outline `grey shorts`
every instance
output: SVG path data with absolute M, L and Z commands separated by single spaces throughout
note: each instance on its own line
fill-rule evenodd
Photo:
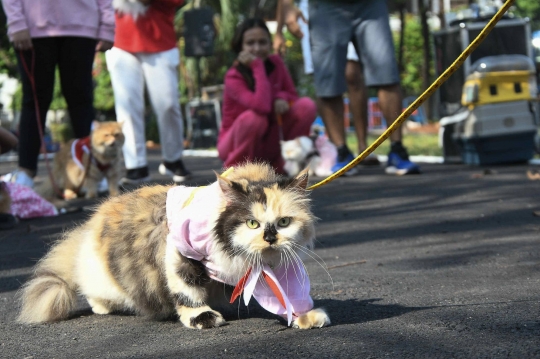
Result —
M 364 70 L 366 86 L 381 86 L 398 84 L 400 80 L 395 57 L 393 40 L 390 28 L 386 0 L 359 0 L 355 2 L 339 1 L 309 0 L 309 23 L 314 72 L 314 80 L 317 97 L 333 97 L 341 95 L 346 91 L 345 70 L 347 58 L 347 47 L 350 40 L 355 46 Z

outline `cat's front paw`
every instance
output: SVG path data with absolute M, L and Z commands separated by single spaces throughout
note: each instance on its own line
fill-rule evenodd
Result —
M 302 329 L 320 328 L 331 324 L 330 318 L 323 309 L 314 309 L 301 315 L 291 323 L 293 328 Z
M 205 306 L 207 307 L 195 308 L 184 308 L 181 315 L 180 320 L 185 326 L 190 328 L 197 329 L 206 329 L 218 327 L 227 324 L 220 313 L 211 309 L 212 308 Z
M 202 313 L 195 317 L 190 318 L 190 327 L 198 329 L 207 329 L 221 326 L 226 323 L 220 313 L 213 311 L 207 311 Z
M 77 193 L 70 189 L 65 189 L 63 193 L 64 197 L 65 200 L 69 200 L 76 199 L 77 197 Z

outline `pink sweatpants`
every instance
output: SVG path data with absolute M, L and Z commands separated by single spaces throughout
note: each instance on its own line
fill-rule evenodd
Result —
M 237 117 L 233 124 L 225 133 L 221 133 L 219 139 L 217 147 L 219 156 L 224 162 L 225 167 L 235 166 L 248 160 L 261 160 L 270 163 L 278 173 L 283 173 L 284 162 L 281 156 L 279 140 L 279 127 L 274 114 L 268 116 L 259 114 L 251 110 L 247 110 Z M 317 109 L 315 104 L 310 98 L 304 97 L 298 99 L 282 117 L 283 121 L 283 133 L 285 141 L 301 136 L 309 135 L 310 128 L 316 116 Z

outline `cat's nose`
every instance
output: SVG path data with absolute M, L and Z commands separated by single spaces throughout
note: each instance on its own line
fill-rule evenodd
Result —
M 277 230 L 276 230 L 274 225 L 266 225 L 263 236 L 264 241 L 265 241 L 271 245 L 277 242 Z
M 266 235 L 266 233 L 263 237 L 264 241 L 265 241 L 270 244 L 274 244 L 277 240 L 277 237 L 275 235 L 271 234 Z

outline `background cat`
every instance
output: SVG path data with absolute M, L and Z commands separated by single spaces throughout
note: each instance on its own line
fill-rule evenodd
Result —
M 283 268 L 304 269 L 299 254 L 307 251 L 314 238 L 314 217 L 310 210 L 306 172 L 293 179 L 286 179 L 276 174 L 270 166 L 261 164 L 246 164 L 225 178 L 221 176 L 211 185 L 199 188 L 163 186 L 146 187 L 110 199 L 100 206 L 88 222 L 65 235 L 37 265 L 33 279 L 25 285 L 22 295 L 22 310 L 18 320 L 24 322 L 46 322 L 66 319 L 76 304 L 77 292 L 86 297 L 95 314 L 106 314 L 116 310 L 130 310 L 155 318 L 163 318 L 175 313 L 186 327 L 202 329 L 220 326 L 225 322 L 220 313 L 209 307 L 209 302 L 223 297 L 223 291 L 215 298 L 210 298 L 210 289 L 223 282 L 234 285 L 251 269 L 267 266 L 277 273 Z M 312 309 L 313 303 L 311 299 L 297 306 L 296 298 L 290 295 L 297 316 L 292 325 L 304 329 L 330 324 L 328 317 L 321 309 Z M 295 275 L 300 277 L 300 272 L 295 272 L 289 280 L 292 288 Z M 309 282 L 303 282 L 305 286 L 299 289 L 309 291 Z
M 82 188 L 86 191 L 86 198 L 92 198 L 97 197 L 99 182 L 104 178 L 108 179 L 109 193 L 113 197 L 119 194 L 118 181 L 123 169 L 122 160 L 122 148 L 124 141 L 124 136 L 122 132 L 122 123 L 110 121 L 108 122 L 94 122 L 92 132 L 89 139 L 71 140 L 61 146 L 54 159 L 53 176 L 55 183 L 63 192 L 65 199 L 75 199 Z
M 137 0 L 113 0 L 112 4 L 114 9 L 121 13 L 130 15 L 136 20 L 138 16 L 145 14 L 149 6 L 143 4 Z
M 281 152 L 285 162 L 284 169 L 289 176 L 295 176 L 305 168 L 309 168 L 309 174 L 319 177 L 326 177 L 332 174 L 332 167 L 334 166 L 337 155 L 337 151 L 334 145 L 324 136 L 317 136 L 314 140 L 312 137 L 302 136 L 295 139 L 281 142 Z

